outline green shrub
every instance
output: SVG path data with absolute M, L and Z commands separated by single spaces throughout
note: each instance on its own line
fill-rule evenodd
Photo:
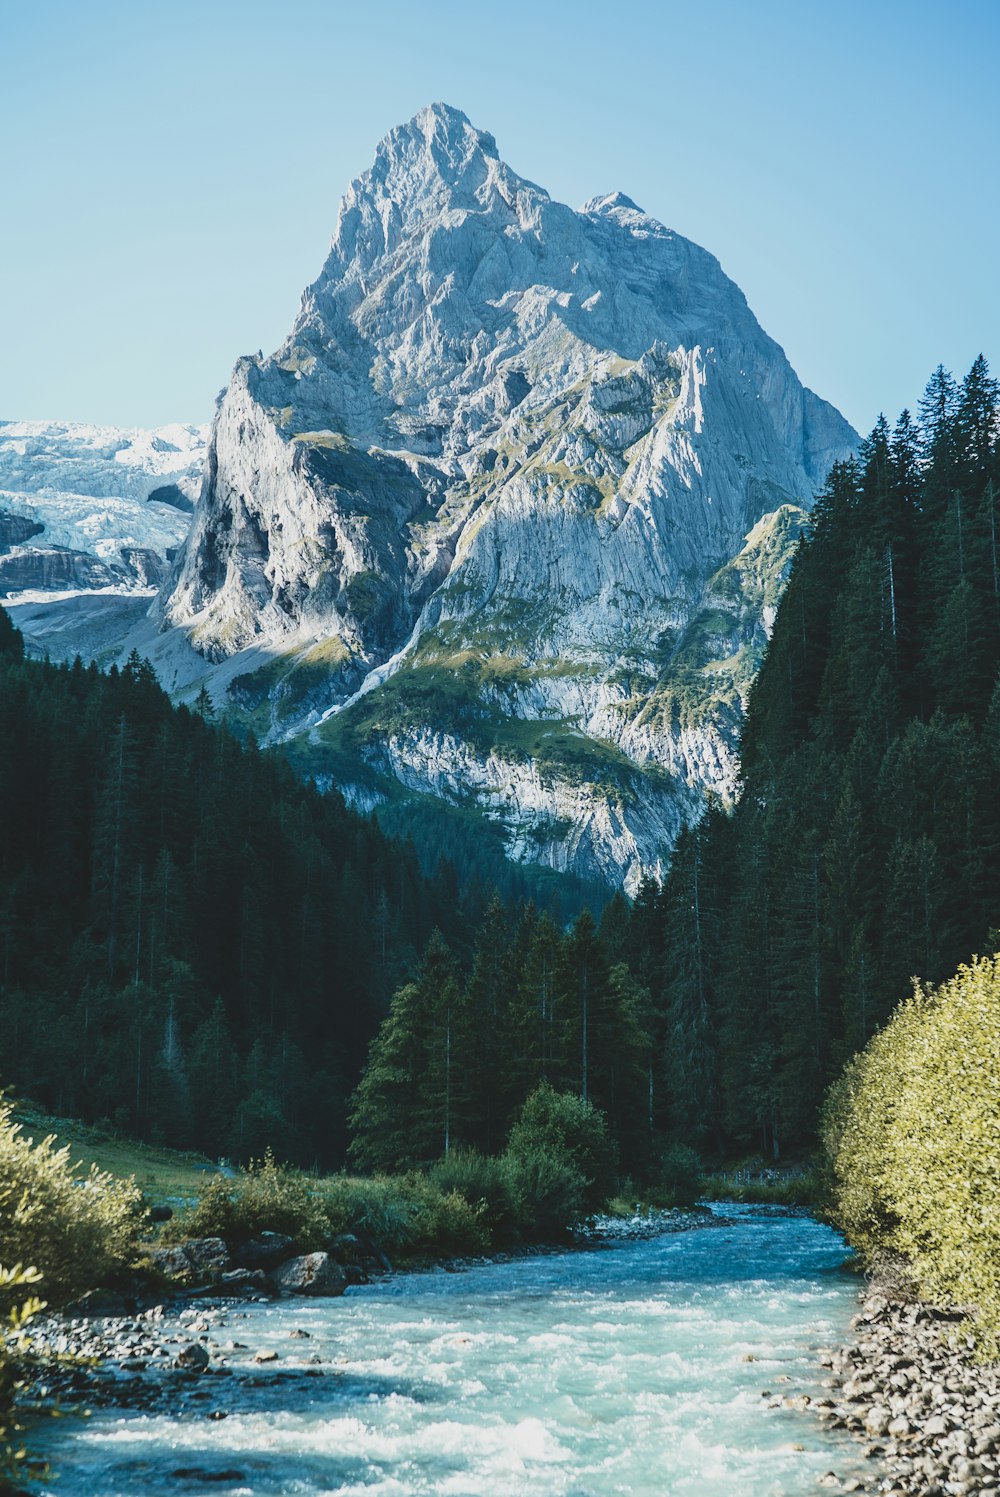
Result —
M 519 1147 L 516 1153 L 509 1150 L 503 1157 L 502 1165 L 520 1234 L 527 1240 L 552 1241 L 564 1237 L 570 1227 L 587 1213 L 588 1181 L 565 1151 L 556 1149 L 551 1152 L 541 1145 Z
M 413 1235 L 411 1203 L 406 1199 L 402 1176 L 376 1175 L 368 1178 L 344 1175 L 325 1180 L 323 1190 L 324 1209 L 331 1234 L 353 1233 L 365 1238 L 376 1248 L 391 1258 L 395 1258 L 411 1244 Z
M 701 1180 L 700 1195 L 702 1199 L 709 1200 L 822 1208 L 830 1197 L 823 1171 L 811 1170 L 800 1174 L 772 1180 L 760 1179 L 743 1181 L 735 1180 L 725 1173 L 706 1175 Z
M 590 1212 L 600 1210 L 615 1188 L 617 1159 L 615 1145 L 608 1135 L 605 1115 L 588 1102 L 571 1093 L 558 1093 L 544 1082 L 526 1100 L 510 1134 L 507 1153 L 512 1159 L 527 1158 L 540 1149 L 554 1158 L 562 1156 L 583 1178 L 583 1209 Z
M 490 1233 L 483 1219 L 483 1207 L 478 1203 L 470 1203 L 458 1190 L 442 1191 L 423 1177 L 414 1182 L 413 1201 L 413 1235 L 410 1247 L 411 1256 L 419 1258 L 433 1258 L 441 1255 L 456 1256 L 481 1253 L 491 1245 Z
M 1000 957 L 977 959 L 937 991 L 918 991 L 849 1067 L 829 1095 L 823 1115 L 823 1138 L 834 1178 L 834 1217 L 868 1263 L 888 1255 L 906 1259 L 923 1294 L 938 1302 L 976 1307 L 983 1350 L 996 1353 L 1000 1346 Z
M 45 1306 L 33 1293 L 25 1298 L 25 1292 L 37 1285 L 41 1277 L 35 1269 L 16 1264 L 10 1269 L 0 1268 L 0 1305 L 6 1307 L 0 1321 L 0 1490 L 8 1490 L 8 1482 L 12 1488 L 17 1478 L 42 1474 L 28 1456 L 20 1440 L 23 1428 L 15 1404 L 25 1385 L 23 1362 L 25 1328 L 34 1315 Z
M 308 1251 L 319 1248 L 329 1233 L 324 1195 L 319 1185 L 300 1170 L 280 1164 L 269 1151 L 262 1160 L 254 1162 L 234 1177 L 212 1176 L 201 1189 L 197 1203 L 167 1224 L 163 1235 L 165 1242 L 194 1237 L 220 1237 L 229 1242 L 240 1242 L 257 1236 L 265 1230 L 290 1236 L 301 1249 Z
M 12 1268 L 0 1268 L 0 1302 L 7 1310 L 0 1319 L 0 1491 L 19 1490 L 15 1483 L 28 1478 L 41 1479 L 46 1467 L 30 1459 L 21 1442 L 22 1426 L 15 1403 L 25 1387 L 24 1355 L 27 1348 L 23 1331 L 32 1317 L 45 1307 L 45 1302 L 33 1295 L 24 1298 L 25 1289 L 33 1289 L 42 1277 L 37 1270 L 15 1263 Z
M 490 1246 L 490 1236 L 479 1204 L 468 1201 L 458 1190 L 440 1188 L 436 1182 L 417 1172 L 396 1176 L 336 1177 L 325 1182 L 323 1199 L 330 1234 L 349 1232 L 360 1236 L 394 1261 L 410 1261 L 480 1252 Z
M 602 1208 L 616 1186 L 616 1155 L 613 1142 L 608 1137 L 605 1115 L 574 1094 L 557 1092 L 544 1083 L 527 1098 L 513 1127 L 501 1165 L 519 1229 L 524 1237 L 549 1239 L 563 1235 L 577 1220 Z
M 483 1155 L 474 1149 L 453 1151 L 429 1169 L 428 1178 L 432 1185 L 444 1193 L 457 1192 L 472 1206 L 479 1208 L 479 1219 L 488 1232 L 493 1245 L 508 1242 L 517 1236 L 515 1212 L 508 1175 L 500 1159 Z
M 899 1251 L 894 1237 L 899 1224 L 893 1182 L 897 1136 L 895 1117 L 898 1100 L 906 1088 L 914 1038 L 922 1025 L 927 999 L 920 992 L 900 1006 L 889 1025 L 872 1038 L 866 1050 L 852 1060 L 828 1092 L 821 1116 L 821 1138 L 833 1181 L 833 1216 L 841 1230 L 866 1262 L 887 1251 Z
M 22 1136 L 22 1126 L 13 1120 L 11 1104 L 0 1097 L 0 1263 L 30 1265 L 43 1275 L 49 1300 L 60 1304 L 103 1282 L 117 1270 L 134 1262 L 142 1221 L 140 1193 L 132 1180 L 123 1181 L 93 1167 L 85 1174 L 74 1173 L 68 1146 L 56 1149 L 51 1135 L 38 1143 Z

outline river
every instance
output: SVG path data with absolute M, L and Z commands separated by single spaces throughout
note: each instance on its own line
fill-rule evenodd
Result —
M 42 1488 L 53 1497 L 185 1497 L 337 1494 L 341 1497 L 603 1497 L 607 1494 L 697 1494 L 703 1497 L 805 1497 L 825 1471 L 856 1475 L 862 1461 L 852 1438 L 824 1431 L 810 1415 L 775 1406 L 761 1394 L 821 1392 L 816 1347 L 844 1339 L 855 1302 L 857 1283 L 843 1270 L 845 1247 L 834 1232 L 813 1220 L 736 1209 L 733 1223 L 596 1250 L 525 1258 L 456 1273 L 438 1270 L 351 1289 L 343 1299 L 236 1306 L 217 1338 L 233 1375 L 201 1381 L 173 1415 L 112 1410 L 60 1421 L 46 1432 L 45 1451 L 60 1477 Z M 259 1366 L 254 1354 L 276 1350 L 279 1362 Z

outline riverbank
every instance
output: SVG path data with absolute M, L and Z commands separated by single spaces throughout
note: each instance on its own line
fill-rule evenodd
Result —
M 34 1375 L 30 1405 L 40 1417 L 54 1408 L 94 1407 L 174 1411 L 193 1399 L 197 1404 L 212 1399 L 213 1379 L 230 1376 L 235 1362 L 245 1370 L 259 1352 L 240 1341 L 232 1325 L 247 1318 L 247 1305 L 271 1303 L 275 1294 L 226 1294 L 224 1285 L 210 1283 L 194 1289 L 184 1288 L 156 1303 L 139 1302 L 131 1313 L 93 1314 L 62 1312 L 40 1316 L 31 1326 Z M 725 1218 L 698 1207 L 655 1210 L 628 1218 L 600 1215 L 579 1226 L 566 1244 L 525 1246 L 472 1257 L 443 1259 L 370 1273 L 366 1282 L 386 1283 L 398 1277 L 435 1270 L 456 1273 L 531 1257 L 549 1257 L 616 1246 L 725 1224 Z M 282 1373 L 298 1368 L 304 1376 L 319 1363 L 317 1357 L 302 1354 L 281 1359 Z M 259 1365 L 278 1363 L 279 1357 L 264 1354 Z M 338 1297 L 315 1296 L 315 1301 Z
M 830 1428 L 851 1430 L 862 1443 L 874 1469 L 869 1486 L 849 1485 L 843 1489 L 890 1493 L 897 1497 L 975 1497 L 1000 1488 L 1000 1365 L 977 1363 L 967 1319 L 961 1311 L 940 1310 L 919 1301 L 891 1299 L 876 1286 L 870 1288 L 852 1324 L 856 1334 L 847 1345 L 821 1355 L 822 1364 L 831 1370 L 829 1398 L 812 1401 L 811 1411 Z M 832 1476 L 827 1484 L 832 1487 L 845 1485 Z
M 714 1230 L 700 1230 L 702 1212 L 675 1219 L 682 1230 L 627 1238 L 449 1270 L 395 1273 L 331 1299 L 293 1296 L 264 1303 L 180 1301 L 163 1315 L 98 1327 L 123 1339 L 122 1358 L 102 1400 L 76 1395 L 93 1409 L 92 1418 L 46 1421 L 31 1442 L 59 1475 L 40 1489 L 53 1497 L 206 1497 L 223 1490 L 269 1497 L 291 1489 L 315 1496 L 340 1488 L 391 1497 L 402 1491 L 535 1497 L 567 1491 L 699 1492 L 699 1497 L 772 1497 L 774 1492 L 810 1494 L 823 1473 L 859 1474 L 864 1458 L 845 1431 L 804 1428 L 801 1413 L 760 1400 L 760 1388 L 793 1388 L 817 1398 L 823 1391 L 812 1348 L 819 1337 L 831 1345 L 844 1338 L 857 1287 L 838 1271 L 843 1249 L 831 1230 L 804 1216 L 738 1208 Z M 204 1350 L 207 1371 L 174 1365 L 189 1344 Z

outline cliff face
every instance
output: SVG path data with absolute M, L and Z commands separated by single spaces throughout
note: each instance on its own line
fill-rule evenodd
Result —
M 835 410 L 805 389 L 716 260 L 615 193 L 572 211 L 501 162 L 493 139 L 442 105 L 390 133 L 344 199 L 331 252 L 284 346 L 270 358 L 241 359 L 219 406 L 193 526 L 159 606 L 161 626 L 192 641 L 219 701 L 269 739 L 290 738 L 313 773 L 333 777 L 366 805 L 402 792 L 438 795 L 502 820 L 512 855 L 634 885 L 644 868 L 655 868 L 708 790 L 732 793 L 734 732 L 804 513 L 831 462 L 851 450 L 857 437 Z

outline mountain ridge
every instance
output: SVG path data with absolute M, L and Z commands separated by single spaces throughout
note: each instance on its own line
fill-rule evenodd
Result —
M 330 252 L 277 353 L 239 360 L 216 413 L 203 488 L 191 531 L 155 612 L 160 635 L 144 641 L 168 685 L 181 692 L 206 683 L 219 705 L 269 742 L 288 741 L 303 768 L 370 805 L 404 793 L 437 795 L 501 821 L 518 856 L 630 886 L 660 862 L 709 789 L 729 797 L 735 785 L 734 745 L 743 697 L 766 638 L 766 622 L 811 498 L 831 461 L 853 449 L 857 436 L 834 409 L 804 388 L 716 259 L 612 192 L 575 211 L 508 168 L 491 137 L 448 106 L 431 106 L 388 134 L 343 199 Z

